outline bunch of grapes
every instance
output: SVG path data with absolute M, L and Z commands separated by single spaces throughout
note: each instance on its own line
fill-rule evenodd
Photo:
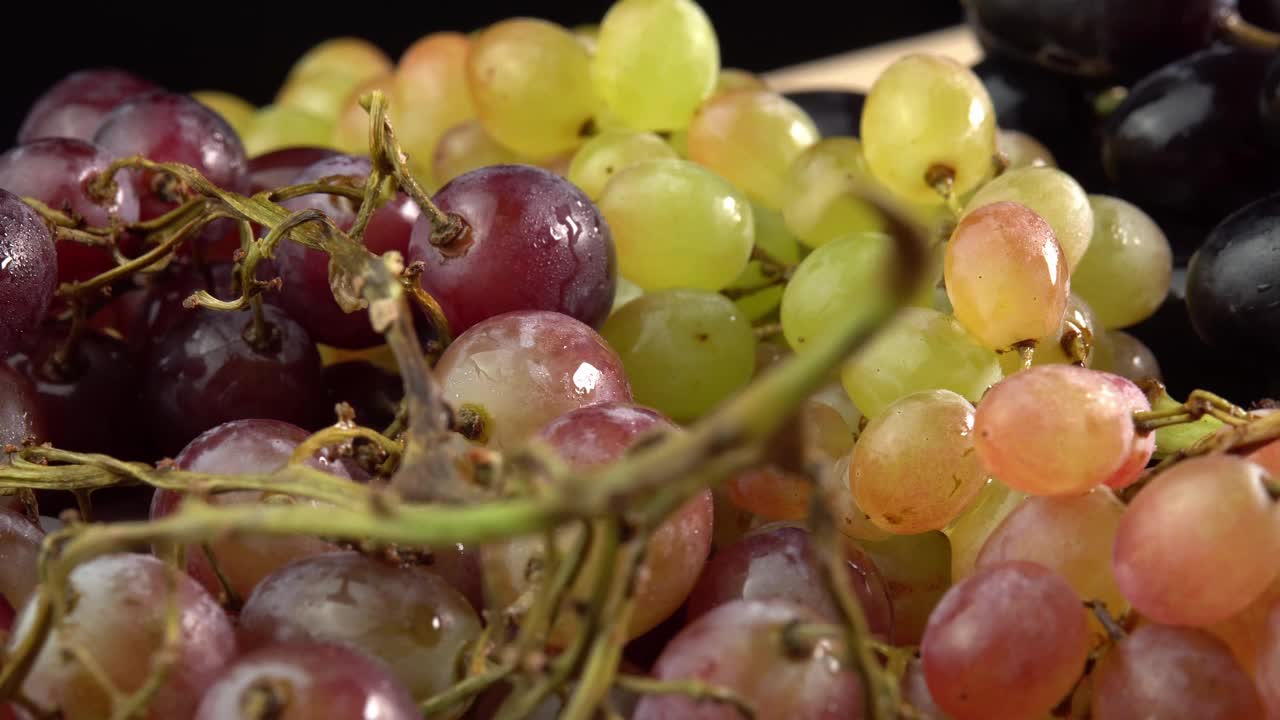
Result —
M 273 104 L 261 109 L 220 91 L 176 92 L 114 68 L 84 69 L 51 87 L 28 112 L 15 146 L 0 158 L 0 720 L 458 719 L 821 720 L 1120 718 L 1265 718 L 1280 714 L 1280 414 L 1263 399 L 1274 386 L 1280 282 L 1280 37 L 1213 1 L 1162 3 L 970 0 L 969 15 L 989 54 L 976 68 L 924 53 L 898 57 L 865 94 L 775 92 L 762 77 L 722 66 L 714 27 L 694 0 L 617 0 L 597 26 L 569 29 L 535 18 L 512 18 L 469 34 L 433 32 L 394 61 L 366 41 L 340 37 L 299 58 Z M 1161 365 L 1201 372 L 1210 382 L 1162 384 Z

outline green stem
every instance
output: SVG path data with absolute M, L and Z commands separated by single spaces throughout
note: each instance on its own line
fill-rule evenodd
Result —
M 514 665 L 507 664 L 496 667 L 481 674 L 468 677 L 456 683 L 449 688 L 419 703 L 419 712 L 426 718 L 449 710 L 506 678 L 514 671 Z
M 709 701 L 729 705 L 736 709 L 741 717 L 747 720 L 753 720 L 756 716 L 754 708 L 748 700 L 730 689 L 705 683 L 695 679 L 683 680 L 658 680 L 650 677 L 624 674 L 618 674 L 614 681 L 617 686 L 636 694 L 677 694 L 686 696 L 698 701 Z

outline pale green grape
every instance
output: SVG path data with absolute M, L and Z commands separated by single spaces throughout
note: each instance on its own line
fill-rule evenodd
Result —
M 1044 167 L 1030 167 L 1008 171 L 984 186 L 969 200 L 963 217 L 983 206 L 1003 201 L 1017 202 L 1036 212 L 1050 225 L 1067 261 L 1068 269 L 1074 271 L 1088 249 L 1094 230 L 1093 211 L 1084 189 L 1070 176 L 1056 168 Z
M 220 91 L 208 90 L 191 92 L 191 97 L 220 115 L 237 133 L 242 135 L 251 123 L 253 117 L 258 110 L 255 106 L 242 98 L 233 94 Z
M 488 135 L 479 121 L 471 120 L 450 129 L 440 137 L 432 159 L 432 178 L 441 185 L 458 176 L 475 169 L 492 165 L 520 162 L 520 156 L 499 144 Z
M 718 405 L 749 382 L 754 371 L 756 340 L 753 328 L 734 304 L 719 294 L 700 290 L 677 289 L 646 294 L 623 306 L 606 321 L 600 332 L 622 360 L 636 403 L 652 407 L 679 422 L 693 421 Z
M 537 159 L 546 159 L 577 147 L 583 140 L 598 103 L 591 85 L 588 52 L 572 33 L 553 23 L 531 18 L 517 18 L 500 22 L 486 29 L 475 41 L 467 58 L 467 77 L 478 116 L 487 133 L 503 145 L 520 154 Z
M 852 233 L 885 230 L 884 218 L 874 206 L 859 197 L 851 180 L 869 177 L 860 141 L 850 137 L 834 137 L 823 139 L 803 152 L 792 164 L 788 174 L 786 199 L 781 208 L 787 226 L 802 242 L 811 247 L 818 247 L 838 238 Z
M 912 307 L 904 309 L 898 317 L 845 365 L 842 371 L 842 383 L 854 403 L 867 417 L 875 417 L 896 400 L 919 391 L 941 389 L 949 390 L 975 403 L 988 388 L 1003 377 L 995 351 L 983 346 L 952 318 L 927 308 Z
M 1035 138 L 1019 131 L 999 129 L 997 133 L 997 148 L 1010 170 L 1028 167 L 1057 167 L 1057 163 L 1051 151 Z
M 610 111 L 631 127 L 648 130 L 674 130 L 687 126 L 696 109 L 714 90 L 720 65 L 719 46 L 712 24 L 704 11 L 693 0 L 620 0 L 611 7 L 600 26 L 595 55 L 591 64 L 591 75 L 596 91 Z
M 366 40 L 350 37 L 340 37 L 325 41 L 308 50 L 291 68 L 285 82 L 277 93 L 274 104 L 302 110 L 323 118 L 330 123 L 335 123 L 344 103 L 355 88 L 372 78 L 389 72 L 394 68 L 390 58 L 379 48 Z
M 643 295 L 644 291 L 636 285 L 622 276 L 618 276 L 616 286 L 614 302 L 611 310 L 615 312 L 620 308 L 635 299 Z
M 765 288 L 756 292 L 738 297 L 735 301 L 749 319 L 754 322 L 768 316 L 780 306 L 785 286 L 774 273 L 767 270 L 764 261 L 752 259 L 737 280 L 727 290 L 758 288 Z M 780 213 L 753 202 L 752 206 L 755 225 L 755 244 L 758 249 L 780 263 L 795 264 L 800 258 L 799 244 L 786 227 Z
M 782 215 L 778 211 L 769 209 L 758 203 L 752 202 L 755 231 L 755 245 L 772 259 L 782 263 L 793 264 L 800 262 L 800 246 L 798 240 L 785 223 Z
M 270 105 L 258 111 L 241 137 L 247 153 L 251 157 L 274 150 L 292 146 L 314 146 L 331 147 L 335 126 L 329 119 L 294 107 L 283 105 Z
M 978 556 L 986 542 L 1009 514 L 1027 499 L 1027 494 L 1013 489 L 996 479 L 990 479 L 966 510 L 947 527 L 943 529 L 950 542 L 951 554 L 951 576 L 954 582 L 958 582 L 973 572 Z
M 784 284 L 766 270 L 762 262 L 757 260 L 751 260 L 742 273 L 725 291 L 736 293 L 731 297 L 748 320 L 754 323 L 770 315 L 781 303 L 784 291 Z
M 739 90 L 716 96 L 699 108 L 688 128 L 688 151 L 691 159 L 709 168 L 744 190 L 749 196 L 770 208 L 780 209 L 787 194 L 789 169 L 796 158 L 821 137 L 812 119 L 795 103 L 779 94 L 765 90 Z
M 1170 286 L 1172 270 L 1172 253 L 1168 240 L 1158 225 L 1142 210 L 1122 199 L 1099 195 L 1088 196 L 1094 223 L 1088 250 L 1072 274 L 1072 289 L 1089 301 L 1104 328 L 1113 329 L 1133 325 L 1149 317 L 1164 302 Z
M 613 175 L 597 202 L 611 229 L 616 246 L 620 273 L 647 291 L 681 287 L 719 291 L 740 276 L 750 257 L 754 236 L 754 219 L 750 203 L 737 189 L 711 171 L 679 158 L 645 161 Z
M 583 145 L 573 156 L 568 172 L 568 179 L 594 199 L 598 199 L 605 185 L 614 174 L 632 165 L 646 160 L 677 157 L 676 150 L 654 133 L 622 130 L 612 130 L 597 135 Z
M 941 200 L 938 183 L 948 181 L 952 195 L 961 196 L 978 186 L 993 173 L 996 148 L 996 118 L 991 100 L 981 81 L 967 67 L 945 57 L 912 53 L 898 60 L 880 75 L 869 92 L 861 121 L 861 135 L 868 164 L 875 176 L 890 190 L 910 202 L 938 204 Z
M 785 337 L 794 350 L 802 351 L 851 316 L 868 323 L 887 309 L 893 298 L 892 281 L 896 259 L 893 240 L 884 233 L 860 233 L 822 246 L 806 257 L 796 269 L 783 295 L 780 319 Z

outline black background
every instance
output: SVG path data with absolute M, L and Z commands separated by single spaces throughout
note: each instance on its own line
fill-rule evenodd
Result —
M 392 0 L 315 0 L 307 4 L 199 2 L 176 2 L 164 5 L 107 0 L 97 7 L 61 8 L 58 15 L 44 15 L 39 3 L 28 4 L 31 22 L 9 22 L 0 51 L 0 67 L 6 68 L 0 148 L 10 144 L 27 109 L 40 92 L 66 74 L 79 68 L 109 65 L 128 69 L 173 90 L 219 89 L 234 92 L 257 104 L 269 103 L 292 62 L 309 47 L 332 36 L 357 35 L 379 44 L 394 58 L 417 38 L 437 30 L 468 31 L 516 15 L 539 17 L 569 25 L 598 21 L 611 3 L 606 0 L 582 1 Z M 739 0 L 700 0 L 719 33 L 723 65 L 760 72 L 945 27 L 963 21 L 960 0 L 787 0 L 750 3 Z

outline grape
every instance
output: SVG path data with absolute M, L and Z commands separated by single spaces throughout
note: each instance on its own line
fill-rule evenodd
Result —
M 999 129 L 997 133 L 997 147 L 999 154 L 1003 156 L 1010 170 L 1037 167 L 1057 167 L 1057 162 L 1051 150 L 1035 138 L 1025 133 L 1015 130 L 1007 130 Z
M 443 184 L 466 173 L 483 167 L 516 163 L 521 160 L 517 154 L 501 146 L 486 133 L 484 128 L 477 120 L 470 120 L 451 128 L 442 135 L 437 144 L 432 160 L 433 176 L 437 183 Z
M 781 95 L 767 90 L 741 90 L 716 96 L 700 107 L 688 127 L 689 158 L 707 167 L 746 192 L 752 199 L 772 209 L 781 209 L 788 193 L 788 172 L 797 157 L 821 138 L 816 127 L 800 107 Z
M 247 651 L 281 643 L 325 642 L 345 645 L 384 662 L 394 678 L 416 697 L 426 697 L 448 688 L 457 681 L 460 666 L 480 631 L 480 623 L 466 599 L 438 576 L 420 568 L 399 568 L 352 552 L 344 551 L 303 558 L 278 570 L 261 581 L 246 602 L 240 616 L 239 637 Z
M 1094 216 L 1090 201 L 1083 188 L 1070 176 L 1058 169 L 1047 167 L 1032 167 L 1008 171 L 984 186 L 969 200 L 963 219 L 977 209 L 994 203 L 1007 202 L 1017 203 L 1035 212 L 1049 224 L 1060 246 L 1069 270 L 1074 271 L 1086 253 L 1095 230 Z
M 766 267 L 766 260 L 750 260 L 742 273 L 728 288 L 743 290 L 768 286 L 761 290 L 739 297 L 735 301 L 752 322 L 776 317 L 775 312 L 779 306 L 784 292 L 785 283 L 780 282 L 778 273 Z M 756 250 L 781 263 L 796 264 L 800 259 L 800 247 L 796 239 L 785 226 L 781 213 L 752 202 Z
M 542 159 L 573 149 L 583 140 L 591 122 L 597 103 L 589 73 L 589 60 L 586 50 L 573 34 L 553 23 L 533 18 L 512 18 L 487 27 L 474 41 L 466 62 L 467 80 L 479 119 L 487 133 L 503 145 L 525 156 Z M 548 102 L 548 93 L 554 93 L 555 102 Z
M 848 481 L 851 452 L 836 461 L 828 468 L 824 468 L 819 478 L 827 505 L 833 516 L 838 529 L 845 537 L 855 541 L 867 541 L 876 542 L 896 537 L 874 524 L 866 513 L 857 506 Z M 796 513 L 800 517 L 806 517 L 808 512 L 807 506 L 802 513 Z
M 47 434 L 44 413 L 36 389 L 29 380 L 8 365 L 0 364 L 0 451 L 8 445 L 19 446 L 29 438 L 43 441 Z M 0 452 L 0 466 L 8 462 L 8 455 Z
M 615 235 L 620 273 L 647 291 L 674 288 L 692 288 L 719 291 L 738 278 L 750 257 L 754 233 L 753 213 L 746 197 L 727 181 L 693 162 L 675 159 L 644 161 L 614 175 L 599 198 L 599 206 Z
M 338 116 L 343 103 L 355 88 L 370 78 L 390 72 L 393 63 L 380 48 L 363 39 L 351 37 L 339 37 L 327 40 L 313 47 L 294 63 L 276 97 L 276 104 L 293 107 L 330 122 Z
M 994 111 L 990 98 L 981 82 L 971 71 L 949 58 L 911 53 L 900 58 L 880 74 L 869 92 L 861 120 L 861 136 L 867 162 L 874 175 L 891 191 L 912 203 L 938 203 L 941 199 L 936 183 L 948 182 L 950 194 L 963 196 L 991 175 L 996 148 Z
M 688 126 L 695 112 L 715 89 L 720 62 L 718 41 L 710 20 L 700 6 L 691 0 L 620 0 L 612 5 L 602 21 L 591 67 L 593 86 L 609 111 L 628 126 L 646 130 L 673 130 Z
M 908 307 L 901 310 L 896 318 L 862 350 L 853 356 L 842 371 L 843 385 L 854 404 L 868 417 L 878 416 L 893 402 L 912 393 L 932 389 L 949 390 L 975 402 L 1003 375 L 995 352 L 981 345 L 955 320 L 935 310 Z
M 1276 280 L 1280 265 L 1280 193 L 1275 193 L 1239 209 L 1220 223 L 1192 258 L 1188 268 L 1186 287 L 1187 310 L 1196 333 L 1218 351 L 1259 353 L 1268 358 L 1280 357 L 1280 346 L 1274 334 L 1280 326 L 1280 284 Z
M 749 383 L 753 373 L 756 340 L 752 328 L 733 303 L 718 294 L 697 290 L 665 290 L 644 295 L 621 308 L 606 321 L 601 333 L 621 359 L 637 401 L 653 407 L 680 422 L 691 421 L 705 414 Z
M 337 303 L 330 285 L 329 254 L 285 238 L 276 248 L 274 262 L 284 287 L 275 297 L 279 305 L 304 328 L 313 340 L 340 348 L 366 348 L 384 343 L 381 334 L 374 330 L 366 310 L 347 313 Z M 394 250 L 403 256 L 407 253 L 413 225 L 421 215 L 421 209 L 405 195 L 400 193 L 372 214 L 362 239 L 366 248 L 377 256 Z M 313 183 L 339 177 L 361 188 L 371 169 L 370 161 L 363 157 L 348 155 L 337 155 L 316 162 L 303 170 L 288 183 L 294 185 Z M 312 209 L 320 210 L 343 231 L 349 230 L 356 219 L 356 208 L 351 200 L 336 195 L 312 194 L 285 201 L 280 205 L 290 212 Z
M 319 161 L 338 155 L 336 151 L 327 148 L 315 147 L 293 147 L 274 151 L 251 158 L 248 165 L 248 171 L 250 178 L 250 192 L 255 193 L 288 185 L 301 171 Z
M 54 632 L 47 638 L 22 686 L 22 693 L 43 709 L 59 709 L 66 720 L 97 720 L 111 716 L 111 698 L 82 664 L 74 660 L 68 651 L 73 645 L 93 659 L 119 693 L 136 693 L 147 680 L 158 653 L 162 651 L 167 603 L 176 601 L 180 631 L 175 656 L 142 717 L 152 720 L 191 717 L 201 695 L 236 653 L 234 631 L 222 609 L 196 582 L 149 555 L 119 553 L 97 557 L 74 568 L 70 573 L 68 590 L 76 599 Z M 11 653 L 33 629 L 37 604 L 32 602 L 20 614 L 8 648 Z M 176 597 L 171 595 L 170 583 L 176 588 Z
M 432 245 L 432 222 L 424 216 L 414 226 L 407 259 L 426 263 L 421 278 L 422 287 L 440 303 L 454 332 L 460 333 L 482 321 L 506 312 L 542 310 L 562 313 L 597 328 L 609 314 L 615 295 L 616 255 L 611 230 L 592 201 L 571 183 L 545 170 L 527 165 L 503 165 L 473 171 L 451 181 L 433 197 L 442 212 L 458 214 L 469 226 L 466 236 L 448 246 Z
M 834 717 L 861 720 L 864 690 L 854 672 L 841 664 L 832 642 L 823 639 L 809 653 L 793 654 L 786 651 L 782 634 L 790 623 L 821 621 L 821 617 L 809 609 L 779 601 L 755 601 L 739 600 L 720 606 L 686 626 L 663 650 L 652 672 L 656 679 L 666 681 L 697 680 L 733 691 L 749 703 L 758 718 L 791 718 L 795 720 L 817 720 Z M 742 716 L 732 706 L 696 701 L 684 695 L 661 694 L 642 697 L 633 719 L 652 720 L 679 718 L 690 720 L 735 720 Z
M 38 561 L 45 532 L 18 512 L 0 507 L 0 603 L 7 603 L 10 622 L 0 629 L 0 641 L 4 638 L 11 624 L 13 610 L 24 607 L 37 589 L 40 579 Z
M 855 544 L 868 555 L 879 569 L 889 591 L 894 625 L 892 637 L 896 645 L 911 645 L 919 643 L 935 607 L 951 584 L 951 560 L 948 540 L 942 533 L 934 531 L 913 535 L 890 535 L 884 540 L 862 540 Z
M 717 94 L 741 90 L 768 90 L 768 84 L 759 76 L 748 71 L 736 68 L 721 68 L 717 76 L 715 87 L 713 94 Z
M 967 214 L 956 228 L 946 249 L 944 271 L 947 294 L 959 322 L 980 341 L 994 349 L 1005 349 L 1019 342 L 1037 339 L 1056 331 L 1064 316 L 1069 284 L 1066 260 L 1052 229 L 1044 219 L 1033 211 L 1015 202 L 1004 201 L 982 206 Z
M 584 468 L 605 465 L 621 457 L 629 447 L 648 435 L 675 429 L 674 425 L 660 413 L 650 408 L 623 402 L 605 402 L 579 408 L 557 418 L 540 431 L 539 436 L 551 445 L 562 459 L 575 467 Z
M 931 696 L 920 659 L 912 658 L 908 663 L 900 681 L 900 691 L 903 701 L 915 711 L 914 717 L 920 720 L 951 720 L 951 718 L 938 707 Z
M 86 186 L 110 164 L 112 157 L 105 150 L 85 141 L 62 138 L 51 138 L 31 142 L 11 149 L 0 156 L 0 187 L 22 197 L 33 198 L 52 208 L 78 216 L 89 226 L 108 227 L 112 214 L 124 223 L 137 222 L 139 214 L 138 199 L 133 187 L 127 183 L 119 183 L 115 192 L 105 205 L 100 205 L 90 198 Z M 57 248 L 58 278 L 60 282 L 85 280 L 111 268 L 115 265 L 109 251 L 64 241 Z
M 253 104 L 237 95 L 225 92 L 212 90 L 190 92 L 191 97 L 221 116 L 236 133 L 243 134 L 250 124 L 257 109 Z
M 1027 494 L 1014 490 L 995 478 L 989 480 L 966 510 L 949 526 L 943 530 L 950 542 L 951 554 L 951 574 L 953 579 L 958 581 L 970 575 L 981 551 L 987 541 L 1008 515 L 1025 501 Z
M 1141 341 L 1124 331 L 1115 330 L 1104 332 L 1095 337 L 1093 368 L 1116 374 L 1136 382 L 1146 379 L 1162 380 L 1162 375 L 1158 361 L 1150 349 Z
M 250 313 L 218 312 L 196 317 L 174 329 L 155 345 L 150 354 L 141 397 L 154 439 L 165 453 L 173 453 L 202 432 L 228 421 L 247 418 L 275 419 L 310 428 L 320 419 L 320 360 L 314 345 L 303 328 L 274 306 L 265 306 L 262 311 L 269 339 L 260 347 L 245 338 L 255 325 Z
M 397 136 L 416 174 L 427 181 L 433 179 L 433 164 L 441 138 L 449 129 L 475 117 L 476 113 L 467 82 L 466 63 L 472 42 L 464 35 L 452 32 L 437 32 L 425 36 L 412 44 L 401 56 L 395 72 L 393 93 L 399 105 L 396 111 L 400 117 L 412 119 L 396 126 Z M 442 183 L 452 178 L 434 177 L 435 182 Z
M 728 500 L 737 508 L 766 520 L 804 520 L 809 514 L 812 491 L 812 481 L 804 475 L 788 472 L 772 463 L 747 469 L 730 478 L 725 487 Z
M 1045 365 L 1022 371 L 995 384 L 978 405 L 975 423 L 975 446 L 984 465 L 995 476 L 1014 489 L 1037 495 L 1066 495 L 1082 493 L 1113 478 L 1129 461 L 1137 441 L 1132 415 L 1132 398 L 1123 388 L 1124 380 L 1104 373 L 1068 365 Z
M 863 327 L 888 311 L 894 298 L 893 279 L 895 273 L 896 257 L 893 239 L 883 232 L 861 233 L 823 245 L 805 258 L 796 269 L 784 292 L 780 315 L 785 337 L 792 348 L 801 351 L 823 339 L 833 328 L 847 322 L 850 315 L 859 318 Z
M 1270 615 L 1280 600 L 1280 578 L 1276 579 L 1245 608 L 1227 619 L 1204 628 L 1229 646 L 1233 654 L 1242 667 L 1252 676 L 1258 677 L 1257 666 L 1264 651 L 1268 652 L 1274 641 L 1268 627 Z M 1259 684 L 1259 690 L 1265 694 L 1267 690 Z
M 1161 473 L 1135 497 L 1121 519 L 1114 552 L 1114 571 L 1119 587 L 1136 610 L 1157 623 L 1202 626 L 1221 621 L 1242 610 L 1267 588 L 1280 570 L 1280 528 L 1274 503 L 1267 494 L 1264 469 L 1237 456 L 1205 456 L 1188 459 Z
M 1058 328 L 1050 334 L 1036 340 L 1033 366 L 1053 364 L 1069 364 L 1081 362 L 1075 355 L 1082 350 L 1084 366 L 1092 367 L 1098 337 L 1105 331 L 1101 328 L 1091 307 L 1073 291 L 1068 296 L 1065 312 Z M 998 355 L 1001 367 L 1006 377 L 1023 369 L 1023 359 L 1018 352 L 1005 352 Z
M 781 208 L 788 229 L 809 247 L 818 247 L 849 234 L 884 230 L 884 219 L 874 207 L 857 196 L 856 187 L 846 183 L 850 180 L 868 178 L 868 172 L 860 141 L 851 137 L 828 137 L 811 146 L 796 158 L 790 167 L 787 179 L 787 194 Z
M 1083 608 L 1069 585 L 1051 570 L 1031 562 L 1009 561 L 982 568 L 950 589 L 931 616 L 921 646 L 922 665 L 928 688 L 936 704 L 957 720 L 1000 718 L 1036 718 L 1045 716 L 1071 690 L 1082 671 L 1089 652 L 1089 640 Z
M 1072 289 L 1086 299 L 1106 328 L 1118 328 L 1135 324 L 1152 315 L 1168 295 L 1172 270 L 1172 251 L 1164 234 L 1152 219 L 1135 206 L 1119 198 L 1093 195 L 1089 197 L 1095 223 L 1090 248 L 1072 275 Z
M 326 406 L 331 407 L 342 401 L 351 405 L 356 415 L 357 422 L 367 427 L 384 428 L 390 425 L 394 419 L 403 395 L 403 384 L 398 375 L 364 360 L 351 360 L 326 366 L 322 371 L 322 383 L 325 390 Z
M 787 98 L 802 108 L 811 117 L 823 138 L 857 135 L 860 130 L 860 122 L 866 98 L 865 94 L 844 90 L 804 90 L 784 93 Z
M 599 198 L 607 182 L 615 173 L 645 160 L 678 157 L 669 144 L 653 133 L 624 130 L 614 130 L 599 134 L 588 141 L 575 153 L 568 171 L 568 178 L 594 200 Z
M 330 119 L 292 105 L 282 104 L 272 104 L 256 112 L 245 131 L 242 138 L 246 153 L 251 157 L 292 147 L 331 146 L 334 133 L 334 122 Z
M 763 601 L 777 600 L 803 606 L 821 615 L 830 622 L 839 623 L 844 621 L 825 584 L 823 566 L 805 528 L 783 523 L 765 526 L 749 533 L 733 544 L 718 551 L 708 563 L 689 597 L 687 618 L 691 622 L 720 606 L 736 600 Z M 855 547 L 847 550 L 848 580 L 863 611 L 871 631 L 883 640 L 888 638 L 892 628 L 892 611 L 884 581 L 873 561 Z
M 644 291 L 626 278 L 618 275 L 615 294 L 611 312 L 615 312 L 620 308 L 643 295 Z
M 155 277 L 139 301 L 139 308 L 128 324 L 126 334 L 130 349 L 140 357 L 145 357 L 153 345 L 175 328 L 195 317 L 214 312 L 202 309 L 189 310 L 183 306 L 183 301 L 198 290 L 205 290 L 220 299 L 232 299 L 237 295 L 231 289 L 233 268 L 231 262 L 214 263 L 198 268 L 195 263 L 180 260 L 168 267 L 165 272 Z M 258 276 L 262 277 L 266 274 L 260 271 Z
M 856 502 L 879 528 L 897 534 L 914 534 L 943 528 L 958 516 L 984 486 L 988 476 L 973 449 L 974 408 L 966 399 L 947 389 L 914 393 L 897 400 L 871 421 L 861 433 L 853 450 L 849 479 Z
M 44 92 L 29 109 L 18 132 L 17 141 L 23 144 L 37 139 L 57 137 L 87 140 L 91 138 L 105 115 L 124 101 L 138 95 L 158 89 L 153 83 L 118 68 L 97 68 L 77 71 L 64 77 Z
M 39 324 L 52 301 L 57 281 L 56 271 L 57 253 L 50 227 L 41 216 L 11 191 L 0 189 L 0 259 L 0 309 L 0 359 L 16 351 Z
M 1144 623 L 1104 655 L 1093 673 L 1093 713 L 1098 720 L 1119 720 L 1160 717 L 1217 720 L 1263 717 L 1263 708 L 1253 684 L 1223 643 L 1201 630 Z
M 333 126 L 333 133 L 330 144 L 345 152 L 356 154 L 365 154 L 369 152 L 370 134 L 370 114 L 358 103 L 363 96 L 376 90 L 382 92 L 387 98 L 389 103 L 388 112 L 396 128 L 414 126 L 413 122 L 400 122 L 400 118 L 404 117 L 399 98 L 395 90 L 394 76 L 391 72 L 369 78 L 353 89 L 342 103 L 340 112 Z
M 1138 480 L 1154 452 L 1156 445 L 1156 432 L 1136 434 L 1127 459 L 1104 483 L 1114 489 L 1123 488 Z M 1114 388 L 1122 394 L 1130 414 L 1151 411 L 1152 407 L 1145 393 L 1130 380 L 1116 375 L 1103 374 L 1103 378 L 1111 383 Z
M 1280 614 L 1277 610 L 1276 600 L 1280 598 L 1280 589 L 1274 584 L 1265 595 L 1269 601 L 1254 614 L 1255 624 L 1247 629 L 1253 631 L 1247 636 L 1250 641 L 1257 644 L 1256 668 L 1251 668 L 1255 684 L 1262 700 L 1270 714 L 1274 715 L 1280 708 L 1280 645 L 1277 641 L 1280 636 Z
M 631 402 L 632 396 L 620 358 L 594 330 L 570 317 L 549 311 L 525 311 L 504 314 L 482 321 L 455 339 L 434 367 L 446 399 L 456 411 L 470 409 L 483 417 L 489 445 L 498 449 L 512 449 L 555 418 L 582 406 L 611 401 Z

